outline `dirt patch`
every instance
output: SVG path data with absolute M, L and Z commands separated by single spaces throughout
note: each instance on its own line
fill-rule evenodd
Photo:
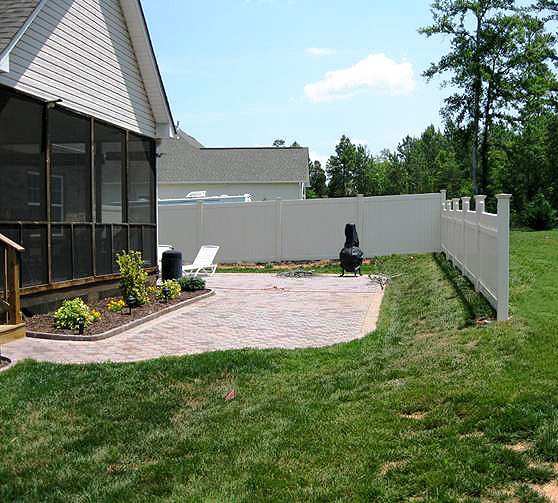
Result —
M 424 420 L 427 416 L 428 415 L 424 412 L 413 412 L 415 413 L 405 414 L 399 414 L 399 417 L 403 419 L 418 420 Z
M 531 448 L 532 444 L 528 442 L 519 442 L 515 444 L 505 445 L 506 448 L 515 452 L 521 453 L 525 452 Z
M 384 463 L 380 469 L 379 473 L 382 477 L 386 475 L 391 471 L 399 469 L 406 465 L 409 462 L 405 460 L 399 460 L 397 461 L 391 461 Z
M 322 259 L 320 260 L 294 261 L 276 262 L 239 262 L 235 263 L 219 264 L 219 270 L 225 272 L 231 269 L 247 268 L 254 269 L 269 269 L 270 271 L 279 270 L 285 270 L 294 269 L 302 267 L 317 267 L 340 266 L 339 260 L 335 259 Z M 374 258 L 364 258 L 362 264 L 366 265 L 374 263 Z
M 558 503 L 558 481 L 555 480 L 543 485 L 531 485 L 532 489 L 541 495 L 547 498 L 553 503 Z
M 85 329 L 83 335 L 92 335 L 101 334 L 130 322 L 141 319 L 151 314 L 156 313 L 170 306 L 178 304 L 187 300 L 209 292 L 211 290 L 206 289 L 193 292 L 183 292 L 177 297 L 165 303 L 157 300 L 153 297 L 149 298 L 151 303 L 132 309 L 132 315 L 128 314 L 129 310 L 125 308 L 120 312 L 111 312 L 106 307 L 108 302 L 114 298 L 108 298 L 92 303 L 87 304 L 89 307 L 97 310 L 101 313 L 101 319 Z M 26 329 L 31 332 L 53 333 L 67 335 L 78 335 L 78 331 L 54 328 L 54 313 L 49 313 L 34 316 L 26 319 Z

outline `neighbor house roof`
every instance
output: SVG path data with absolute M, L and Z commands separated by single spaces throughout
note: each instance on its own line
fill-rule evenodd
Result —
M 122 9 L 149 101 L 157 127 L 158 136 L 165 137 L 171 136 L 176 132 L 168 100 L 162 81 L 140 0 L 119 0 Z M 0 0 L 0 72 L 9 72 L 10 53 L 32 22 L 41 9 L 49 0 Z
M 162 140 L 158 150 L 159 155 L 157 177 L 159 183 L 233 183 L 237 182 L 250 183 L 293 182 L 309 182 L 308 167 L 308 148 L 304 147 L 291 148 L 263 147 L 210 148 L 204 147 L 194 138 L 179 130 L 178 138 Z

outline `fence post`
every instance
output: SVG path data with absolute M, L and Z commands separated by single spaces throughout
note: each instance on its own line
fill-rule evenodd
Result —
M 203 204 L 200 200 L 196 203 L 197 207 L 197 222 L 196 243 L 196 247 L 193 253 L 196 253 L 203 245 L 202 241 L 203 239 Z
M 364 209 L 363 205 L 364 201 L 364 197 L 363 194 L 357 194 L 357 224 L 358 232 L 362 233 L 361 234 L 361 238 L 360 241 L 363 241 L 363 237 L 364 215 Z
M 508 319 L 509 315 L 509 222 L 510 204 L 511 194 L 496 194 L 497 202 L 498 230 L 497 245 L 498 275 L 497 298 L 497 321 L 504 321 Z
M 444 213 L 446 209 L 446 205 L 447 191 L 443 189 L 440 192 L 440 198 L 441 202 L 440 209 L 440 250 L 442 253 L 445 245 L 444 235 L 446 234 L 445 224 Z
M 276 261 L 279 262 L 282 260 L 282 203 L 281 198 L 276 198 L 275 205 L 275 249 Z
M 476 238 L 477 248 L 476 252 L 477 258 L 477 270 L 475 276 L 475 280 L 474 285 L 477 292 L 480 290 L 480 286 L 482 278 L 482 266 L 481 243 L 481 234 L 480 230 L 481 220 L 481 216 L 484 211 L 486 195 L 475 195 L 476 225 Z
M 467 270 L 469 270 L 467 250 L 467 234 L 466 217 L 470 208 L 470 197 L 461 197 L 462 209 L 461 221 L 462 225 L 462 271 L 465 275 Z

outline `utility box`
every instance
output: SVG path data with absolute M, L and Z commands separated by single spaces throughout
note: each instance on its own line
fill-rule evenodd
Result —
M 179 279 L 182 275 L 182 256 L 181 252 L 173 250 L 167 250 L 162 255 L 162 267 L 161 276 L 163 281 L 170 279 Z

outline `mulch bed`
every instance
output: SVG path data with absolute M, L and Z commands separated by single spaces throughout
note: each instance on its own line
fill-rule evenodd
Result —
M 84 335 L 94 335 L 101 334 L 130 322 L 140 319 L 174 305 L 209 292 L 211 290 L 206 289 L 193 292 L 183 292 L 177 297 L 165 303 L 159 301 L 154 297 L 150 297 L 151 303 L 132 309 L 132 315 L 128 314 L 129 310 L 126 306 L 121 312 L 111 312 L 105 307 L 112 298 L 103 299 L 97 302 L 87 303 L 90 308 L 98 310 L 101 314 L 101 319 L 88 327 L 84 331 Z M 77 335 L 78 331 L 54 328 L 54 313 L 35 315 L 26 319 L 26 329 L 30 332 L 39 332 L 55 334 L 72 335 Z

